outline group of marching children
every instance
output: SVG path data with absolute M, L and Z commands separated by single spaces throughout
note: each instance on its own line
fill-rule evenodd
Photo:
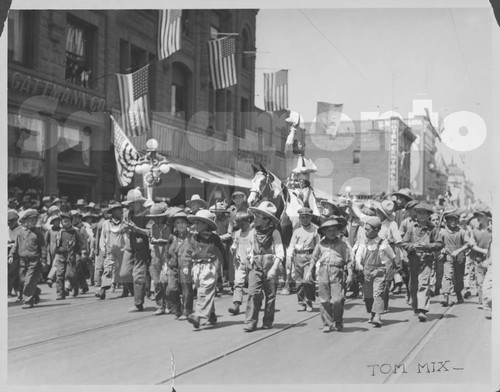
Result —
M 156 203 L 146 200 L 138 189 L 129 190 L 124 203 L 110 202 L 101 214 L 94 204 L 79 200 L 75 210 L 61 209 L 61 200 L 48 200 L 41 213 L 33 208 L 10 209 L 8 213 L 9 237 L 9 296 L 15 289 L 25 308 L 31 308 L 40 301 L 40 289 L 36 286 L 45 275 L 48 286 L 56 285 L 57 300 L 89 290 L 87 279 L 98 287 L 95 297 L 104 300 L 109 290 L 122 285 L 122 297 L 134 296 L 134 306 L 130 311 L 143 311 L 146 294 L 151 292 L 156 305 L 155 315 L 172 314 L 179 320 L 186 320 L 196 328 L 216 325 L 215 298 L 222 289 L 223 279 L 231 284 L 233 304 L 228 310 L 233 316 L 245 311 L 244 331 L 251 332 L 258 328 L 260 309 L 264 310 L 261 328 L 268 329 L 273 327 L 279 274 L 288 271 L 287 280 L 295 283 L 299 311 L 313 311 L 315 300 L 319 299 L 323 332 L 342 331 L 346 289 L 355 297 L 362 293 L 369 321 L 375 328 L 383 325 L 382 315 L 390 311 L 389 294 L 401 294 L 405 284 L 408 304 L 421 322 L 425 322 L 430 309 L 430 297 L 442 294 L 442 307 L 461 303 L 471 295 L 471 287 L 476 286 L 479 303 L 491 318 L 491 211 L 485 204 L 478 205 L 473 214 L 451 208 L 436 214 L 432 205 L 414 200 L 406 187 L 385 199 L 362 204 L 345 197 L 322 201 L 323 213 L 319 220 L 314 217 L 312 208 L 304 207 L 298 211 L 299 223 L 286 250 L 282 240 L 275 205 L 267 200 L 254 207 L 247 207 L 245 193 L 238 191 L 232 195 L 232 205 L 219 201 L 207 210 L 207 203 L 197 194 L 186 201 L 186 206 L 170 207 L 164 202 Z M 245 305 L 243 299 L 245 285 L 248 293 Z

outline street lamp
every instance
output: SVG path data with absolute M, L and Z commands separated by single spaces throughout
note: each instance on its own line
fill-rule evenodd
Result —
M 135 168 L 135 172 L 142 175 L 147 189 L 147 195 L 148 199 L 152 200 L 153 192 L 153 187 L 159 185 L 161 182 L 161 174 L 167 174 L 170 170 L 170 164 L 161 156 L 159 157 L 157 153 L 158 143 L 156 139 L 152 138 L 147 140 L 146 145 L 146 153 L 144 159 L 138 162 Z

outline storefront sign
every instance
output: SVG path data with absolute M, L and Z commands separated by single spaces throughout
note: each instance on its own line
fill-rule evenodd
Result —
M 256 163 L 263 163 L 261 164 L 266 165 L 269 163 L 268 158 L 266 155 L 258 153 L 253 151 L 238 149 L 238 159 L 246 159 L 251 160 Z
M 33 96 L 43 96 L 48 97 L 62 103 L 77 107 L 93 112 L 100 112 L 105 110 L 105 100 L 97 96 L 75 89 L 71 88 L 55 83 L 43 80 L 36 77 L 16 72 L 9 74 L 9 88 L 13 90 Z
M 398 141 L 399 133 L 399 125 L 397 119 L 391 120 L 390 135 L 389 158 L 389 191 L 392 192 L 398 190 L 398 161 L 399 139 Z

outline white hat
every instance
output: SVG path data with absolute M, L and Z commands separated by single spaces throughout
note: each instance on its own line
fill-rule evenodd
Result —
M 300 127 L 300 126 L 304 121 L 302 117 L 299 113 L 294 111 L 290 111 L 289 117 L 285 119 L 285 121 L 294 125 L 298 127 Z
M 126 197 L 126 201 L 123 201 L 122 204 L 124 205 L 128 205 L 132 203 L 133 202 L 139 201 L 142 202 L 146 201 L 146 198 L 143 197 L 141 192 L 137 189 L 132 189 L 130 190 L 129 190 Z
M 193 202 L 198 202 L 202 204 L 204 206 L 201 208 L 205 208 L 207 203 L 205 203 L 207 202 L 200 197 L 200 196 L 201 195 L 196 194 L 192 195 L 191 199 L 186 201 L 186 205 L 190 207 Z
M 187 219 L 191 222 L 198 220 L 208 224 L 212 230 L 216 230 L 217 226 L 215 222 L 215 215 L 211 212 L 205 209 L 201 209 L 194 215 L 189 215 Z
M 277 209 L 275 205 L 271 202 L 267 201 L 264 201 L 260 203 L 258 207 L 250 207 L 247 209 L 253 213 L 261 213 L 265 215 L 266 217 L 271 218 L 273 222 L 277 225 L 281 222 L 280 221 L 275 215 L 277 211 Z

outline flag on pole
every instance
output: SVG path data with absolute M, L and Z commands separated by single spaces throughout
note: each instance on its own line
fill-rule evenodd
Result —
M 182 10 L 174 9 L 167 10 L 159 10 L 158 35 L 158 60 L 161 61 L 180 49 L 181 31 L 181 22 Z
M 133 177 L 136 164 L 142 159 L 142 156 L 127 137 L 113 117 L 111 115 L 111 119 L 113 123 L 114 144 L 115 156 L 117 166 L 118 178 L 121 186 L 127 186 L 131 181 Z
M 223 89 L 231 86 L 237 84 L 236 68 L 235 63 L 235 39 L 231 37 L 227 37 L 219 39 L 208 41 L 209 49 L 209 59 L 211 78 L 214 89 Z
M 122 122 L 123 129 L 126 135 L 131 137 L 141 135 L 150 129 L 148 89 L 149 69 L 149 64 L 133 73 L 124 75 L 118 73 L 117 75 L 121 108 Z
M 333 104 L 322 102 L 318 102 L 317 106 L 316 129 L 317 134 L 329 134 L 332 138 L 336 137 L 340 124 L 342 111 L 343 109 L 343 104 Z
M 264 73 L 264 105 L 266 111 L 276 111 L 288 108 L 288 70 L 281 70 L 274 73 Z

